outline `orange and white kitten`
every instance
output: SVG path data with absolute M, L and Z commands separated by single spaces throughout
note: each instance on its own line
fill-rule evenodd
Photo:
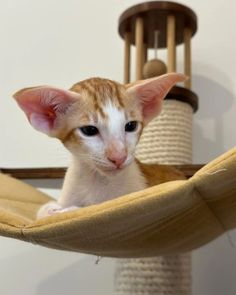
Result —
M 127 85 L 123 85 L 107 79 L 93 78 L 75 84 L 69 91 L 47 86 L 43 86 L 28 88 L 18 91 L 14 96 L 17 102 L 27 116 L 29 121 L 34 128 L 52 137 L 59 138 L 72 155 L 72 160 L 66 174 L 62 191 L 58 201 L 48 203 L 41 207 L 38 213 L 38 218 L 102 202 L 125 194 L 143 189 L 147 186 L 143 175 L 134 159 L 135 148 L 145 125 L 160 113 L 163 99 L 171 88 L 178 82 L 184 81 L 186 77 L 181 74 L 172 73 Z

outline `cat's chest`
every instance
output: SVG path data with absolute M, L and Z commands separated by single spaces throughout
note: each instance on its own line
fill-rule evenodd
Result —
M 88 205 L 100 203 L 104 201 L 110 200 L 123 195 L 130 193 L 139 189 L 140 185 L 140 183 L 136 184 L 138 180 L 132 179 L 125 179 L 125 177 L 121 176 L 122 177 L 117 177 L 114 179 L 104 178 L 98 177 L 100 178 L 94 178 L 90 183 L 88 186 L 84 183 L 79 186 L 83 186 L 80 191 L 86 191 L 86 193 L 82 196 L 81 194 L 81 201 L 83 202 L 83 206 L 88 206 Z
M 88 205 L 100 203 L 104 201 L 110 200 L 123 195 L 146 188 L 145 180 L 143 176 L 135 168 L 131 168 L 127 173 L 124 173 L 111 178 L 92 176 L 88 183 L 80 183 L 79 188 L 80 194 L 81 206 L 88 206 Z
M 124 170 L 122 172 L 118 173 L 112 177 L 106 177 L 96 173 L 92 173 L 82 169 L 79 165 L 71 165 L 66 174 L 65 182 L 64 183 L 62 193 L 59 199 L 59 202 L 63 207 L 76 206 L 82 207 L 100 203 L 127 194 L 146 188 L 146 180 L 137 166 L 136 163 L 133 163 Z

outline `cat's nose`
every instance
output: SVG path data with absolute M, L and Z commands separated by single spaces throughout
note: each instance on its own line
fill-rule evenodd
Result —
M 109 161 L 116 165 L 117 169 L 118 168 L 124 163 L 127 158 L 127 154 L 121 153 L 123 154 L 117 154 L 109 155 L 107 158 Z
M 112 163 L 118 168 L 126 161 L 127 157 L 127 149 L 125 146 L 123 141 L 119 139 L 115 138 L 112 138 L 109 143 L 105 152 L 105 154 L 108 160 Z

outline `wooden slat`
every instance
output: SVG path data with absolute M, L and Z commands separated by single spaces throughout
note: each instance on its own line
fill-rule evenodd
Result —
M 0 172 L 4 173 L 16 178 L 21 179 L 48 179 L 63 178 L 65 174 L 66 168 L 62 167 L 56 168 L 50 168 L 46 167 L 48 168 L 0 168 Z
M 192 37 L 191 29 L 189 28 L 185 28 L 184 31 L 184 73 L 189 79 L 184 82 L 184 87 L 188 88 L 186 89 L 191 89 L 191 79 L 192 81 L 191 74 L 191 35 Z
M 66 167 L 51 168 L 47 167 L 49 168 L 0 168 L 0 172 L 6 174 L 10 175 L 13 177 L 20 179 L 54 179 L 59 178 L 59 179 L 64 177 L 66 171 Z M 196 164 L 194 165 L 175 165 L 174 167 L 183 172 L 187 178 L 188 178 L 194 175 L 198 170 L 204 166 L 205 165 Z
M 126 84 L 130 83 L 130 77 L 131 59 L 131 45 L 130 36 L 131 36 L 130 32 L 126 32 L 125 34 L 124 41 L 125 41 L 124 46 L 124 84 Z
M 167 69 L 168 73 L 172 72 L 176 72 L 176 38 L 175 34 L 176 30 L 176 23 L 175 16 L 173 15 L 169 15 L 167 19 L 167 46 L 168 60 Z
M 143 54 L 144 46 L 143 42 L 144 38 L 144 25 L 142 17 L 138 17 L 136 20 L 135 31 L 135 36 L 136 54 L 136 80 L 140 80 L 142 79 L 143 65 L 143 60 L 144 52 Z

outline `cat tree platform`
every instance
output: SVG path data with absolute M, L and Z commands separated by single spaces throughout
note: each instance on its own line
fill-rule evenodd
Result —
M 20 181 L 0 173 L 0 235 L 13 238 L 52 248 L 112 257 L 143 257 L 186 252 L 204 245 L 227 231 L 236 227 L 236 149 L 235 147 L 198 171 L 194 176 L 184 181 L 181 173 L 177 172 L 172 176 L 178 180 L 155 185 L 159 178 L 157 165 L 142 165 L 142 169 L 149 180 L 150 187 L 144 190 L 126 195 L 110 201 L 69 212 L 58 214 L 39 220 L 34 219 L 39 206 L 52 199 L 32 187 Z M 166 179 L 162 178 L 163 183 L 168 179 L 168 172 L 170 168 L 166 168 Z

